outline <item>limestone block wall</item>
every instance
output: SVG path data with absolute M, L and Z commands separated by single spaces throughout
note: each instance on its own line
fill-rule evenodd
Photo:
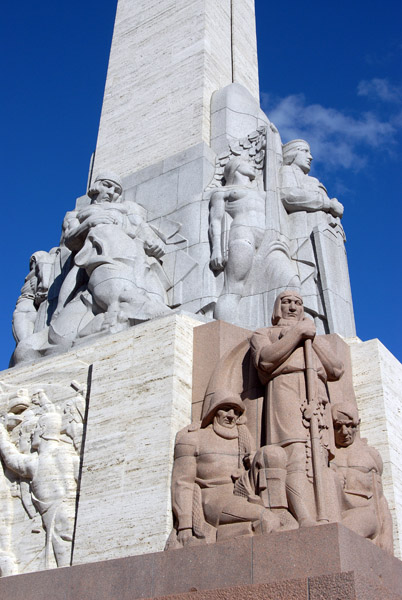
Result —
M 193 328 L 201 323 L 187 316 L 173 316 L 147 322 L 113 338 L 107 338 L 107 350 L 101 346 L 94 361 L 86 438 L 74 548 L 73 564 L 85 563 L 163 550 L 172 526 L 170 488 L 176 432 L 191 422 L 191 396 Z
M 369 443 L 380 451 L 384 464 L 383 485 L 393 518 L 395 555 L 401 559 L 402 553 L 402 432 L 401 424 L 402 406 L 402 365 L 377 338 L 362 343 L 357 337 L 352 340 L 348 340 L 351 352 L 354 390 L 361 420 L 361 435 L 369 440 Z
M 134 0 L 119 0 L 116 18 L 94 165 L 95 174 L 104 168 L 113 169 L 123 177 L 203 141 L 209 144 L 210 134 L 210 102 L 212 93 L 234 81 L 245 85 L 258 100 L 258 73 L 255 28 L 254 1 L 209 0 L 136 0 L 133 11 Z

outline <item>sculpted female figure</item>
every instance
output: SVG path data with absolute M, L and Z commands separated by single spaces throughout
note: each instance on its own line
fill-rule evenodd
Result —
M 212 248 L 210 266 L 213 271 L 218 272 L 224 269 L 224 287 L 215 307 L 214 318 L 228 320 L 232 322 L 237 312 L 239 302 L 244 292 L 247 278 L 252 266 L 255 255 L 261 243 L 265 230 L 265 193 L 258 190 L 255 181 L 256 175 L 254 166 L 243 157 L 236 157 L 229 160 L 225 167 L 224 174 L 226 185 L 212 194 L 210 205 L 210 222 L 209 231 Z M 226 232 L 223 225 L 226 212 L 232 219 L 229 234 L 227 257 L 222 249 L 222 234 Z

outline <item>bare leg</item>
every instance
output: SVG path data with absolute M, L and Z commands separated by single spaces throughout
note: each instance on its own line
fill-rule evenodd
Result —
M 232 321 L 237 313 L 239 303 L 242 296 L 246 279 L 252 266 L 255 252 L 255 248 L 254 243 L 246 239 L 236 239 L 230 242 L 229 247 L 228 260 L 225 269 L 225 279 L 224 288 L 215 308 L 214 317 L 219 319 Z

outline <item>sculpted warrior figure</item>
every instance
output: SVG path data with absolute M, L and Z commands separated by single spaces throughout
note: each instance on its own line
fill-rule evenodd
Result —
M 295 525 L 283 518 L 286 507 L 284 484 L 286 458 L 281 448 L 263 449 L 258 452 L 251 466 L 251 475 L 245 468 L 250 466 L 251 438 L 243 417 L 245 407 L 239 396 L 224 391 L 217 391 L 204 409 L 202 423 L 194 423 L 180 431 L 176 438 L 172 485 L 172 498 L 175 526 L 166 548 L 178 547 L 193 543 L 210 542 L 241 533 L 268 533 L 282 527 L 291 528 Z M 270 477 L 266 476 L 263 483 L 257 472 L 262 469 L 266 475 L 267 467 L 273 467 L 275 472 L 274 494 L 269 503 L 267 489 L 270 484 Z M 281 482 L 278 472 L 282 472 L 284 476 Z M 280 510 L 276 515 L 273 508 Z M 273 503 L 274 496 L 278 503 Z
M 118 331 L 126 326 L 168 312 L 165 300 L 165 291 L 157 273 L 159 265 L 155 264 L 164 253 L 162 242 L 145 221 L 143 209 L 136 203 L 123 200 L 121 180 L 112 173 L 100 173 L 88 193 L 92 201 L 90 206 L 70 213 L 64 224 L 64 238 L 66 247 L 72 251 L 75 269 L 85 270 L 87 277 L 87 288 L 90 294 L 84 304 L 91 304 L 91 314 L 85 317 L 86 307 L 81 307 L 81 314 L 77 307 L 69 307 L 67 302 L 72 291 L 69 287 L 77 278 L 75 274 L 67 275 L 59 294 L 59 302 L 57 307 L 50 337 L 56 340 L 62 337 L 71 317 L 70 312 L 76 313 L 80 322 L 78 335 L 82 337 L 105 330 Z
M 345 246 L 345 235 L 340 220 L 343 214 L 343 205 L 335 198 L 330 198 L 324 185 L 317 179 L 309 175 L 312 157 L 308 143 L 303 140 L 294 140 L 283 145 L 283 165 L 280 170 L 280 194 L 281 200 L 289 216 L 289 231 L 292 247 L 291 257 L 297 266 L 306 310 L 316 319 L 316 325 L 321 333 L 332 331 L 338 331 L 351 336 L 355 334 L 352 302 Z M 323 289 L 323 277 L 325 282 L 325 289 Z
M 4 426 L 0 423 L 0 454 L 7 467 L 30 482 L 33 503 L 40 514 L 46 535 L 45 558 L 45 567 L 50 567 L 50 557 L 52 548 L 58 566 L 68 566 L 70 562 L 74 520 L 79 459 L 72 447 L 60 441 L 61 416 L 53 407 L 53 411 L 44 413 L 38 420 L 32 435 L 31 448 L 33 452 L 29 454 L 21 453 L 10 440 L 8 433 Z
M 276 299 L 272 319 L 273 327 L 257 330 L 250 339 L 252 357 L 261 382 L 266 386 L 263 430 L 265 430 L 265 443 L 281 446 L 287 454 L 287 468 L 286 487 L 289 507 L 301 527 L 316 524 L 316 515 L 314 507 L 308 475 L 308 466 L 311 461 L 310 423 L 313 413 L 318 422 L 318 428 L 321 448 L 318 463 L 328 470 L 328 460 L 333 448 L 331 417 L 326 382 L 338 380 L 343 375 L 343 365 L 333 354 L 324 336 L 316 337 L 316 329 L 313 321 L 305 317 L 302 297 L 297 293 L 289 290 L 280 294 Z M 305 343 L 312 340 L 311 368 L 315 373 L 314 407 L 307 405 Z
M 335 456 L 330 466 L 335 471 L 337 478 L 339 499 L 342 513 L 342 523 L 357 533 L 371 540 L 377 545 L 393 555 L 392 518 L 383 492 L 381 476 L 383 469 L 382 460 L 377 450 L 367 444 L 367 440 L 361 439 L 358 433 L 360 421 L 357 409 L 349 403 L 345 402 L 332 406 L 332 412 L 336 447 Z
M 224 269 L 224 286 L 215 308 L 214 317 L 232 322 L 236 315 L 239 303 L 244 291 L 247 278 L 252 266 L 255 255 L 262 241 L 265 229 L 265 194 L 257 189 L 255 180 L 256 176 L 255 169 L 251 162 L 240 156 L 229 159 L 224 170 L 225 186 L 212 193 L 210 204 L 210 223 L 209 230 L 212 248 L 210 264 L 212 270 L 218 272 Z M 232 218 L 227 247 L 227 258 L 223 249 L 222 233 L 226 233 L 224 223 L 225 212 Z

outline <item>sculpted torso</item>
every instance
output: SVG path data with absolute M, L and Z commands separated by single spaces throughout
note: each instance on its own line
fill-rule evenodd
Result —
M 197 456 L 196 477 L 206 481 L 220 480 L 227 479 L 230 483 L 232 475 L 238 470 L 238 442 L 237 438 L 230 440 L 218 436 L 211 427 L 198 431 L 194 436 L 193 443 L 197 442 L 194 448 L 194 455 Z

